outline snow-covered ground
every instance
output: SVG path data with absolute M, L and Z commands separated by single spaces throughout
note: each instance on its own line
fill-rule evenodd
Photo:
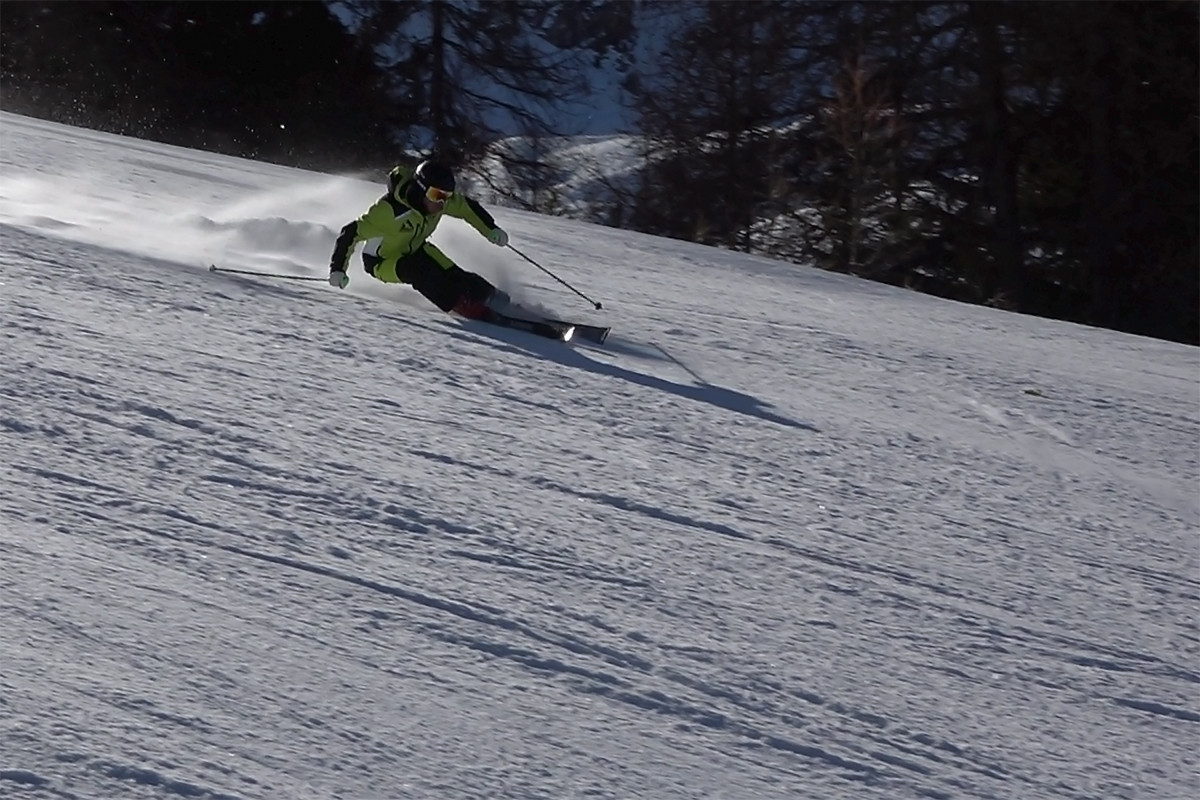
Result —
M 564 345 L 446 317 L 406 288 L 376 284 L 355 265 L 351 287 L 208 273 L 208 264 L 322 277 L 337 230 L 380 194 L 377 186 L 0 115 L 0 796 L 24 798 L 587 798 L 636 799 L 1195 798 L 1200 695 L 1200 352 L 1196 348 L 963 305 L 779 262 L 494 208 L 516 245 L 606 305 L 603 313 L 458 222 L 446 221 L 434 240 L 530 304 L 615 326 L 608 346 Z

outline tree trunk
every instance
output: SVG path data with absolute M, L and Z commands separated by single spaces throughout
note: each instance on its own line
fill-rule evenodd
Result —
M 1089 318 L 1092 323 L 1107 326 L 1116 324 L 1118 316 L 1118 283 L 1114 261 L 1114 221 L 1111 217 L 1115 197 L 1111 147 L 1111 52 L 1107 31 L 1102 26 L 1091 33 L 1088 46 L 1092 64 L 1090 130 L 1091 153 L 1089 198 L 1085 206 L 1087 217 L 1084 223 L 1089 245 L 1091 304 Z
M 985 191 L 994 215 L 995 237 L 993 256 L 997 268 L 987 279 L 983 288 L 985 301 L 991 299 L 999 288 L 1005 289 L 1018 310 L 1027 307 L 1029 284 L 1018 207 L 1016 167 L 1010 143 L 1009 123 L 1003 69 L 1005 59 L 998 31 L 998 7 L 987 3 L 976 3 L 971 6 L 981 44 L 980 84 L 985 141 L 983 170 Z
M 434 151 L 444 157 L 449 144 L 446 127 L 445 78 L 445 44 L 443 0 L 433 0 L 431 7 L 431 47 L 432 51 L 430 107 L 429 111 L 434 129 Z

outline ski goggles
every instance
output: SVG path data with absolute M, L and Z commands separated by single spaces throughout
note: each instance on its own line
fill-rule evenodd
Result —
M 425 190 L 425 195 L 428 200 L 434 203 L 441 203 L 447 201 L 455 193 L 451 190 L 446 190 L 432 186 Z

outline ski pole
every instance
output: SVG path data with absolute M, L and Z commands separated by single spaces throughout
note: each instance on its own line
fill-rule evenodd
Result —
M 326 281 L 326 278 L 318 276 L 294 275 L 270 272 L 231 269 L 218 267 L 210 264 L 209 271 L 231 274 L 247 275 L 282 279 L 308 281 Z
M 507 247 L 515 252 L 527 261 L 540 269 L 584 299 L 593 304 L 596 309 L 600 310 L 602 307 L 601 303 L 593 300 L 589 297 L 578 290 L 546 268 L 539 264 L 516 248 L 509 244 Z

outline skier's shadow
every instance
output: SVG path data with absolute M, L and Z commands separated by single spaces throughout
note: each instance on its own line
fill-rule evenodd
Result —
M 589 357 L 590 346 L 584 343 L 574 346 L 536 337 L 527 333 L 495 327 L 484 323 L 467 322 L 459 323 L 445 323 L 465 332 L 469 331 L 473 340 L 477 336 L 485 337 L 494 346 L 505 351 L 531 353 L 548 360 L 594 373 L 621 379 L 631 383 L 669 393 L 687 399 L 794 428 L 812 431 L 820 431 L 813 423 L 791 419 L 774 411 L 770 404 L 749 395 L 708 383 L 658 345 L 648 346 L 692 376 L 696 383 L 679 383 L 639 372 Z M 611 337 L 603 350 L 643 358 L 656 357 L 640 348 Z

